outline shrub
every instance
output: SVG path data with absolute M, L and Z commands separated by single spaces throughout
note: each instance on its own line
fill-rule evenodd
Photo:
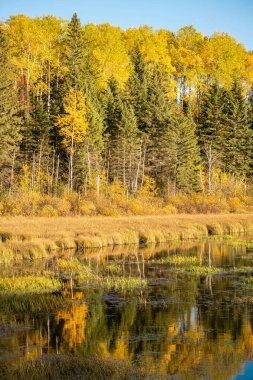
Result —
M 39 216 L 46 217 L 54 217 L 58 216 L 58 213 L 56 209 L 55 209 L 50 205 L 45 205 L 39 212 Z

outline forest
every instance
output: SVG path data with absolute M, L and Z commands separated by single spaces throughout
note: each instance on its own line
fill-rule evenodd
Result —
M 110 24 L 82 25 L 76 13 L 70 22 L 51 16 L 31 18 L 24 15 L 13 16 L 0 25 L 0 215 L 35 215 L 39 216 L 149 214 L 232 212 L 253 212 L 253 54 L 228 34 L 218 32 L 206 37 L 192 26 L 183 27 L 176 33 L 163 29 L 155 30 L 148 26 L 123 30 Z

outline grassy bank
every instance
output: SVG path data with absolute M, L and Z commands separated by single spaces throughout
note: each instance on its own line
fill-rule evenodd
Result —
M 81 251 L 87 248 L 99 248 L 111 246 L 136 244 L 142 246 L 176 240 L 182 240 L 206 237 L 213 235 L 227 235 L 235 233 L 245 233 L 253 231 L 253 214 L 222 214 L 217 215 L 181 215 L 159 216 L 117 217 L 58 217 L 54 218 L 36 217 L 0 217 L 0 262 L 7 264 L 15 259 L 31 259 L 45 257 L 50 253 L 51 255 L 61 249 L 76 249 Z

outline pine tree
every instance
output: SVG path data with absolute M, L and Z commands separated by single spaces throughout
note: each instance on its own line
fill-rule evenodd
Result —
M 83 84 L 82 83 L 82 70 L 81 70 L 83 62 L 83 35 L 80 21 L 76 13 L 74 13 L 70 22 L 68 26 L 66 37 L 64 43 L 64 49 L 65 63 L 68 69 L 68 74 L 66 79 L 67 81 L 68 87 L 73 87 L 76 89 L 80 90 L 80 86 L 82 88 Z
M 224 156 L 223 158 L 226 171 L 237 176 L 248 176 L 250 173 L 250 167 L 252 160 L 252 145 L 253 141 L 252 136 L 252 131 L 248 122 L 246 100 L 243 95 L 241 86 L 235 81 L 232 88 L 230 91 L 226 91 L 224 98 L 224 134 L 223 138 L 224 150 Z
M 148 175 L 158 180 L 158 174 L 163 165 L 163 158 L 161 155 L 161 146 L 163 143 L 165 134 L 168 133 L 167 127 L 168 127 L 170 116 L 170 108 L 163 81 L 163 72 L 157 65 L 150 74 L 149 78 L 147 94 L 147 104 L 145 112 L 143 116 L 144 126 L 143 132 L 147 146 L 147 152 L 146 156 L 147 166 L 147 171 Z
M 12 68 L 10 64 L 10 55 L 8 41 L 0 30 L 0 142 L 0 160 L 1 182 L 1 186 L 4 188 L 11 188 L 13 181 L 15 160 L 19 146 L 19 142 L 21 138 L 20 133 L 20 124 L 21 120 L 18 116 L 18 101 L 15 87 L 13 81 L 11 80 Z
M 148 69 L 146 63 L 144 62 L 144 58 L 139 48 L 137 48 L 132 56 L 133 70 L 127 83 L 126 90 L 128 94 L 129 101 L 134 108 L 135 116 L 137 120 L 138 127 L 140 131 L 144 131 L 146 127 L 144 118 L 147 107 L 147 102 L 148 80 Z
M 122 105 L 122 116 L 121 121 L 119 127 L 119 131 L 116 148 L 118 161 L 119 173 L 118 177 L 123 183 L 127 188 L 129 192 L 135 192 L 138 187 L 138 181 L 142 180 L 143 173 L 141 171 L 141 162 L 142 156 L 141 147 L 140 132 L 137 125 L 137 119 L 135 115 L 133 107 L 125 100 Z
M 191 114 L 185 115 L 179 112 L 175 112 L 172 119 L 173 127 L 176 134 L 176 145 L 177 149 L 175 159 L 173 160 L 174 164 L 174 178 L 177 190 L 189 193 L 194 191 L 199 190 L 199 165 L 200 161 L 199 148 L 197 144 L 196 127 L 192 118 Z
M 224 96 L 224 89 L 220 87 L 217 83 L 211 85 L 208 92 L 204 96 L 201 105 L 199 120 L 198 121 L 199 125 L 198 129 L 199 141 L 203 156 L 207 147 L 212 146 L 212 147 L 216 154 L 222 157 L 223 137 L 222 139 L 224 126 L 223 123 L 224 122 L 223 117 L 224 104 L 223 100 Z
M 104 121 L 105 127 L 104 131 L 105 149 L 105 163 L 107 174 L 108 180 L 112 181 L 117 175 L 118 170 L 117 165 L 118 164 L 117 160 L 114 160 L 114 153 L 116 148 L 117 142 L 119 135 L 119 128 L 122 118 L 122 98 L 123 96 L 121 91 L 119 88 L 117 80 L 112 76 L 108 82 L 107 88 L 104 95 Z
M 200 107 L 200 116 L 199 114 L 197 133 L 198 133 L 201 156 L 206 168 L 208 177 L 208 192 L 211 193 L 213 189 L 213 175 L 214 169 L 218 167 L 224 170 L 224 146 L 225 142 L 224 129 L 224 102 L 225 90 L 217 83 L 215 83 L 210 86 L 208 91 L 204 95 Z
M 248 101 L 247 113 L 248 123 L 252 131 L 253 131 L 253 86 L 252 86 L 249 94 Z
M 157 141 L 159 154 L 157 162 L 159 165 L 157 166 L 158 174 L 157 182 L 163 195 L 173 195 L 179 192 L 184 192 L 188 193 L 199 190 L 199 166 L 200 158 L 198 145 L 197 143 L 196 128 L 191 115 L 185 115 L 173 105 L 171 104 L 170 115 L 164 128 L 162 137 Z
M 66 77 L 66 81 L 68 88 L 72 87 L 78 90 L 85 91 L 88 83 L 93 82 L 96 77 L 96 75 L 93 67 L 94 65 L 91 60 L 91 54 L 90 47 L 89 43 L 85 37 L 80 21 L 76 13 L 74 13 L 70 22 L 68 26 L 67 33 L 63 44 L 64 52 L 64 62 L 68 72 Z

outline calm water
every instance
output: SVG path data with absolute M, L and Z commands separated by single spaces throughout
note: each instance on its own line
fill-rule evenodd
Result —
M 194 256 L 208 266 L 223 267 L 253 266 L 253 253 L 245 247 L 234 246 L 232 242 L 210 241 L 175 244 L 144 249 L 128 248 L 119 250 L 99 252 L 90 252 L 78 258 L 99 272 L 109 263 L 114 263 L 120 266 L 125 276 L 147 278 L 148 288 L 121 292 L 107 291 L 94 287 L 78 288 L 68 280 L 62 294 L 48 295 L 13 296 L 0 295 L 0 360 L 19 360 L 23 358 L 35 358 L 45 353 L 80 353 L 84 355 L 96 355 L 113 358 L 129 359 L 146 369 L 152 379 L 253 379 L 253 304 L 250 300 L 251 295 L 253 300 L 253 290 L 249 285 L 245 290 L 240 283 L 240 275 L 212 275 L 195 276 L 170 272 L 171 264 L 159 263 L 159 259 L 174 255 Z M 29 272 L 37 273 L 42 267 L 50 272 L 54 270 L 55 260 L 17 266 L 12 269 L 12 273 Z M 47 312 L 49 304 L 56 302 L 55 312 Z M 69 300 L 67 308 L 64 300 Z

